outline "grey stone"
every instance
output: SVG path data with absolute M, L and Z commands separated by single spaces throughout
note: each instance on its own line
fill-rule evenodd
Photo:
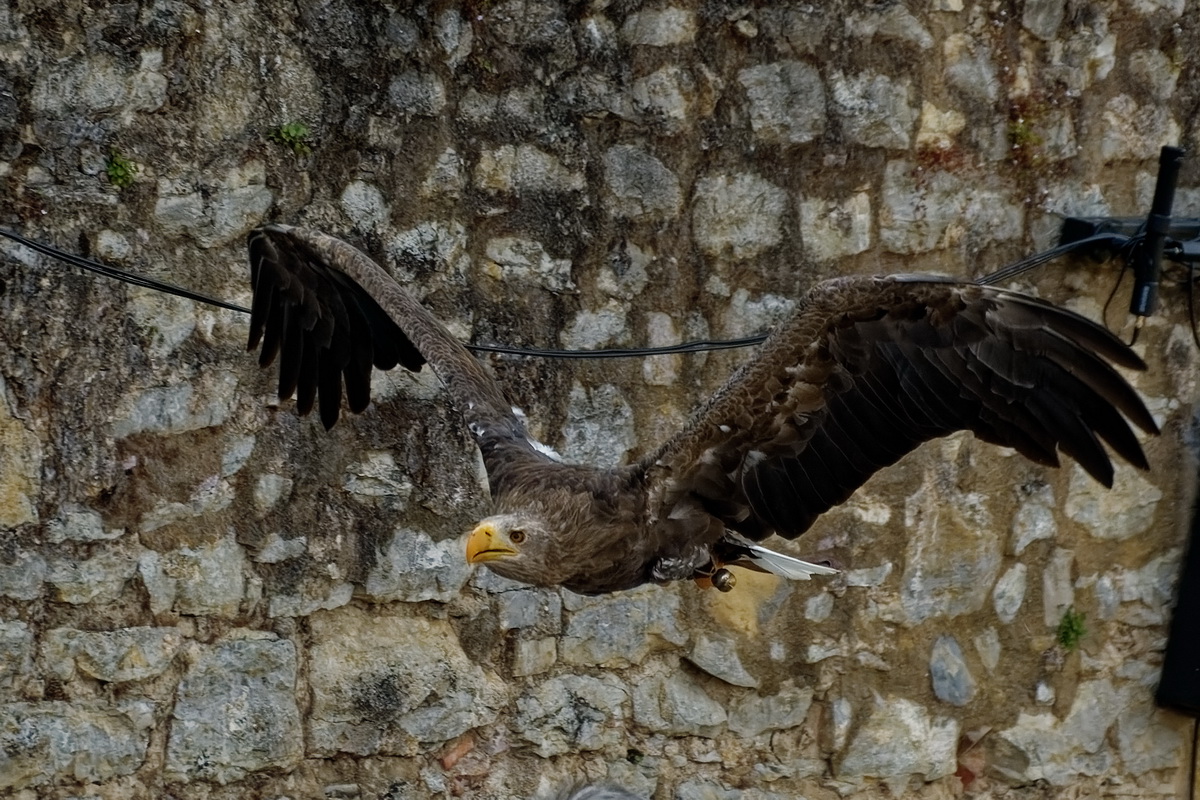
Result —
M 472 27 L 464 19 L 462 13 L 456 9 L 447 9 L 437 16 L 434 27 L 434 38 L 446 56 L 446 62 L 452 69 L 458 67 L 470 54 L 474 39 Z
M 894 570 L 894 565 L 891 561 L 878 566 L 847 570 L 843 573 L 846 587 L 871 587 L 880 586 Z
M 866 251 L 872 244 L 872 216 L 869 194 L 860 191 L 841 202 L 808 197 L 800 202 L 800 216 L 804 247 L 810 257 L 819 261 L 834 260 Z
M 693 41 L 697 30 L 697 26 L 694 11 L 669 6 L 664 8 L 638 11 L 629 15 L 620 29 L 621 38 L 631 45 L 662 47 L 687 44 Z
M 1009 241 L 1021 236 L 1024 229 L 1024 210 L 1001 191 L 986 184 L 969 184 L 959 177 L 941 170 L 925 172 L 909 161 L 890 161 L 885 168 L 880 217 L 880 242 L 891 252 L 913 254 L 952 246 L 969 237 L 972 242 Z
M 684 673 L 677 672 L 667 676 L 656 675 L 639 681 L 633 687 L 634 720 L 653 731 L 676 735 L 714 736 L 728 717 L 723 707 L 715 701 L 696 683 Z
M 519 86 L 498 94 L 484 94 L 473 88 L 469 89 L 458 103 L 458 115 L 466 123 L 477 126 L 506 125 L 533 128 L 550 124 L 545 109 L 546 99 L 544 90 L 537 86 Z
M 954 636 L 944 635 L 938 637 L 933 646 L 930 658 L 930 673 L 934 694 L 941 700 L 957 706 L 964 706 L 973 699 L 976 691 L 976 683 L 968 668 L 960 646 Z
M 1043 593 L 1044 621 L 1047 627 L 1056 629 L 1065 613 L 1074 603 L 1074 593 L 1071 574 L 1074 561 L 1074 551 L 1058 548 L 1053 553 L 1043 572 Z
M 414 486 L 403 466 L 397 464 L 393 453 L 386 451 L 369 451 L 364 453 L 362 460 L 348 467 L 343 477 L 343 486 L 347 492 L 368 503 L 383 500 L 402 506 L 411 496 Z
M 21 550 L 16 553 L 14 560 L 9 563 L 0 562 L 0 595 L 17 600 L 27 601 L 36 599 L 41 595 L 48 571 L 48 566 L 45 560 L 39 553 L 28 550 Z
M 834 596 L 828 592 L 821 592 L 808 598 L 805 604 L 805 618 L 810 621 L 815 622 L 821 622 L 828 618 L 832 612 L 834 605 Z
M 277 564 L 281 561 L 289 561 L 295 558 L 300 558 L 308 548 L 308 540 L 306 536 L 297 536 L 293 539 L 285 539 L 276 533 L 272 533 L 266 536 L 266 540 L 254 555 L 254 559 L 260 564 Z
M 1182 551 L 1177 548 L 1172 548 L 1156 558 L 1152 559 L 1141 568 L 1116 570 L 1115 582 L 1118 587 L 1121 604 L 1118 610 L 1117 618 L 1126 624 L 1141 627 L 1164 625 L 1169 622 L 1169 614 L 1176 597 L 1176 588 Z
M 1147 160 L 1156 157 L 1163 142 L 1181 142 L 1181 130 L 1169 107 L 1154 101 L 1141 105 L 1131 96 L 1123 94 L 1112 98 L 1106 104 L 1102 118 L 1101 137 L 1099 148 L 1100 155 L 1106 160 Z
M 88 559 L 59 558 L 52 561 L 47 579 L 54 588 L 54 595 L 58 601 L 73 604 L 114 601 L 122 592 L 126 583 L 137 571 L 137 560 L 125 553 L 114 549 L 105 549 Z
M 1150 693 L 1135 693 L 1130 699 L 1130 705 L 1121 712 L 1117 720 L 1117 744 L 1124 768 L 1132 775 L 1142 775 L 1153 770 L 1177 770 L 1181 763 L 1186 763 L 1185 749 L 1190 732 L 1178 715 L 1153 706 Z
M 1167 101 L 1174 95 L 1181 68 L 1165 53 L 1156 49 L 1135 50 L 1129 57 L 1130 70 L 1140 85 L 1148 88 L 1153 97 L 1161 101 Z
M 162 569 L 175 583 L 175 609 L 181 614 L 222 616 L 229 617 L 237 615 L 246 587 L 245 577 L 246 561 L 245 552 L 231 533 L 214 542 L 191 547 L 184 547 L 162 556 Z
M 241 237 L 262 221 L 274 200 L 273 192 L 265 185 L 265 165 L 259 161 L 250 161 L 241 166 L 232 168 L 219 178 L 205 178 L 192 181 L 160 179 L 157 184 L 158 197 L 154 209 L 155 218 L 166 232 L 176 235 L 189 235 L 201 248 L 211 248 Z
M 1096 600 L 1098 617 L 1102 619 L 1109 620 L 1115 618 L 1120 604 L 1120 597 L 1113 576 L 1106 574 L 1097 577 L 1092 587 Z
M 816 68 L 806 63 L 797 61 L 784 61 L 743 69 L 738 74 L 738 79 L 746 92 L 749 107 L 751 128 L 758 139 L 768 143 L 788 145 L 801 144 L 812 141 L 823 134 L 827 123 L 824 85 Z
M 730 705 L 728 724 L 730 730 L 739 736 L 748 739 L 765 732 L 792 729 L 802 724 L 806 718 L 813 699 L 813 688 L 785 684 L 776 694 L 765 696 L 752 695 L 740 698 Z
M 468 249 L 469 241 L 465 227 L 459 222 L 426 221 L 398 233 L 387 242 L 388 263 L 394 263 L 393 276 L 403 284 L 413 284 L 431 270 L 454 281 L 464 281 L 470 269 L 471 259 Z
M 553 636 L 533 639 L 518 639 L 514 646 L 513 665 L 513 675 L 519 677 L 529 676 L 545 672 L 553 666 L 557 659 L 557 641 Z
M 702 178 L 696 182 L 692 219 L 693 237 L 704 252 L 712 256 L 742 260 L 752 258 L 781 243 L 783 216 L 787 206 L 787 193 L 761 177 L 747 173 L 732 175 L 719 175 Z
M 266 473 L 258 476 L 254 489 L 253 497 L 255 506 L 260 515 L 264 515 L 273 509 L 279 501 L 290 494 L 293 486 L 292 479 L 273 473 Z
M 388 89 L 388 99 L 402 114 L 410 116 L 437 116 L 446 105 L 446 91 L 442 80 L 436 73 L 408 70 L 393 78 Z
M 563 445 L 560 451 L 566 460 L 577 463 L 616 464 L 621 462 L 626 452 L 636 445 L 633 411 L 623 393 L 610 383 L 590 389 L 576 383 L 570 391 L 566 422 L 563 427 Z
M 268 603 L 268 617 L 306 617 L 318 611 L 335 609 L 349 604 L 353 598 L 355 585 L 346 581 L 311 579 L 300 583 L 298 592 L 292 593 L 277 593 L 270 595 Z
M 611 196 L 609 207 L 615 215 L 639 219 L 671 219 L 678 215 L 682 202 L 682 196 L 678 179 L 661 161 L 641 148 L 629 145 L 618 145 L 607 150 L 603 158 L 606 185 Z
M 43 658 L 61 680 L 71 680 L 77 670 L 90 677 L 108 683 L 120 683 L 147 679 L 159 675 L 168 668 L 183 642 L 183 636 L 174 628 L 137 627 L 106 631 L 85 631 L 68 628 L 56 628 L 47 632 L 43 641 Z
M 634 81 L 629 91 L 632 108 L 637 120 L 660 129 L 666 135 L 675 135 L 686 129 L 691 120 L 695 89 L 691 76 L 676 66 L 667 66 Z
M 561 335 L 561 340 L 564 347 L 571 349 L 596 349 L 622 341 L 628 336 L 626 309 L 619 303 L 611 300 L 598 310 L 585 310 L 578 313 L 570 325 Z
M 165 774 L 169 780 L 185 781 L 204 780 L 227 784 L 258 771 L 272 768 L 291 769 L 299 763 L 304 753 L 304 739 L 295 698 L 297 670 L 295 646 L 289 641 L 273 638 L 226 639 L 202 653 L 180 683 L 167 747 Z
M 1011 780 L 1024 781 L 1044 780 L 1057 787 L 1075 784 L 1081 777 L 1105 774 L 1114 767 L 1114 754 L 1104 747 L 1108 732 L 1130 702 L 1129 691 L 1116 688 L 1108 678 L 1080 682 L 1070 710 L 1060 721 L 1051 711 L 1032 714 L 1021 711 L 1015 724 L 991 737 L 992 765 L 1002 775 Z
M 110 56 L 102 55 L 66 60 L 38 72 L 30 97 L 34 109 L 52 117 L 59 117 L 73 113 L 92 114 L 109 114 L 126 110 L 154 111 L 164 103 L 166 91 L 166 79 L 156 71 L 162 67 L 162 51 L 142 53 L 141 69 L 135 71 L 115 62 Z
M 836 638 L 820 635 L 811 636 L 805 648 L 805 662 L 813 664 L 832 658 L 844 658 L 850 655 L 850 649 L 848 637 L 844 634 Z
M 518 146 L 506 145 L 482 152 L 476 165 L 473 179 L 476 186 L 485 191 L 521 195 L 525 194 L 578 192 L 584 189 L 585 182 L 582 174 L 568 170 L 557 157 L 532 145 L 524 144 Z
M 423 750 L 420 743 L 448 741 L 472 728 L 492 723 L 507 700 L 504 684 L 467 658 L 451 625 L 444 620 L 399 616 L 348 607 L 311 614 L 310 681 L 313 699 L 309 720 L 309 752 L 328 756 L 336 753 L 412 755 Z
M 753 688 L 757 688 L 760 682 L 744 668 L 741 662 L 736 646 L 731 637 L 702 633 L 697 636 L 688 659 L 692 663 L 704 671 L 732 685 Z
M 257 439 L 252 435 L 234 437 L 229 442 L 228 448 L 222 453 L 221 466 L 221 477 L 227 478 L 239 472 L 244 466 L 253 452 Z
M 195 332 L 197 319 L 195 303 L 189 300 L 150 290 L 134 288 L 130 291 L 130 315 L 145 332 L 150 341 L 148 351 L 157 358 L 165 358 L 177 350 Z
M 724 332 L 730 336 L 746 336 L 767 331 L 789 318 L 794 310 L 796 301 L 791 298 L 769 293 L 754 297 L 746 290 L 740 288 L 733 292 L 726 307 L 724 322 Z
M 599 750 L 619 746 L 624 739 L 625 705 L 629 698 L 628 690 L 615 675 L 608 674 L 600 677 L 584 675 L 567 675 L 551 678 L 536 685 L 516 700 L 517 713 L 512 723 L 520 736 L 533 745 L 536 753 L 543 758 L 581 751 Z
M 831 111 L 840 119 L 843 129 L 850 140 L 866 146 L 893 149 L 906 149 L 910 146 L 914 129 L 918 116 L 918 108 L 911 103 L 912 90 L 909 81 L 894 81 L 890 76 L 866 73 L 850 77 L 836 72 L 831 83 Z
M 647 357 L 643 362 L 642 370 L 643 378 L 647 384 L 654 386 L 670 386 L 676 382 L 683 364 L 681 355 L 660 355 Z M 678 329 L 670 315 L 660 312 L 647 312 L 646 317 L 646 344 L 650 347 L 664 347 L 679 344 L 681 339 Z
M 1064 508 L 1068 517 L 1084 526 L 1093 537 L 1100 539 L 1122 540 L 1145 533 L 1154 522 L 1157 506 L 1163 495 L 1160 489 L 1149 482 L 1137 470 L 1122 463 L 1115 465 L 1113 488 L 1109 490 L 1094 480 L 1078 465 L 1072 465 L 1070 482 Z
M 29 625 L 22 621 L 0 621 L 0 701 L 7 700 L 7 693 L 24 680 L 34 675 L 33 656 L 33 634 Z
M 59 782 L 76 781 L 88 783 L 110 782 L 115 777 L 133 774 L 144 763 L 154 720 L 154 705 L 146 701 L 128 701 L 110 705 L 56 701 L 0 703 L 0 742 L 3 746 L 0 762 L 0 789 L 16 790 Z
M 1047 41 L 1053 41 L 1056 37 L 1059 27 L 1062 23 L 1065 15 L 1066 0 L 1025 0 L 1022 18 L 1022 25 L 1040 39 Z
M 369 231 L 377 229 L 386 224 L 390 216 L 390 210 L 381 190 L 372 184 L 361 180 L 355 180 L 346 185 L 340 197 L 340 206 L 352 223 L 360 229 Z
M 680 618 L 680 597 L 674 590 L 660 587 L 650 587 L 614 595 L 591 598 L 568 593 L 564 594 L 564 605 L 569 611 L 566 628 L 560 642 L 560 659 L 566 663 L 581 666 L 623 667 L 640 662 L 653 650 L 666 644 L 680 646 L 688 640 Z
M 1057 524 L 1054 514 L 1056 504 L 1052 488 L 1048 485 L 1044 485 L 1034 490 L 1035 496 L 1021 504 L 1013 518 L 1012 527 L 1012 553 L 1019 556 L 1028 545 L 1035 541 L 1054 538 L 1057 533 Z
M 853 35 L 865 38 L 876 37 L 907 42 L 927 51 L 934 46 L 934 38 L 917 18 L 903 5 L 898 4 L 880 9 L 851 14 L 846 20 L 846 30 Z
M 436 542 L 424 531 L 408 528 L 398 527 L 367 577 L 363 589 L 367 598 L 377 602 L 418 602 L 429 600 L 448 602 L 458 595 L 470 575 L 471 567 L 465 560 L 463 543 L 460 539 L 454 538 Z
M 63 508 L 59 516 L 47 525 L 47 537 L 49 541 L 56 544 L 65 541 L 101 541 L 119 538 L 125 533 L 124 529 L 105 529 L 102 518 L 99 513 L 80 506 L 68 506 Z
M 830 705 L 830 717 L 834 751 L 842 751 L 846 746 L 851 725 L 853 721 L 853 709 L 848 699 L 844 698 L 835 698 Z
M 113 415 L 112 434 L 114 438 L 123 438 L 139 432 L 177 433 L 221 425 L 227 420 L 231 412 L 233 398 L 238 395 L 237 376 L 232 374 L 201 375 L 190 382 L 135 391 L 121 399 Z
M 551 590 L 527 588 L 499 593 L 496 599 L 499 623 L 502 630 L 509 630 L 536 627 L 547 633 L 557 633 L 561 630 L 562 612 L 562 600 L 559 594 Z
M 999 95 L 1000 86 L 995 65 L 990 51 L 985 44 L 965 34 L 952 34 L 946 38 L 943 44 L 943 54 L 946 66 L 945 75 L 947 84 L 960 92 L 968 98 L 977 102 L 993 103 Z
M 454 148 L 448 148 L 439 155 L 431 168 L 422 184 L 420 189 L 422 196 L 429 198 L 444 197 L 451 199 L 459 198 L 466 186 L 467 181 L 462 158 Z
M 138 574 L 149 596 L 149 607 L 153 613 L 160 614 L 173 608 L 177 590 L 177 581 L 167 574 L 163 557 L 154 550 L 144 550 L 138 557 Z
M 1001 655 L 1001 645 L 997 631 L 994 627 L 989 627 L 974 637 L 974 643 L 981 661 L 988 672 L 994 672 L 998 666 Z
M 959 730 L 958 721 L 949 718 L 931 717 L 927 709 L 905 698 L 879 698 L 867 718 L 860 726 L 835 771 L 835 776 L 840 780 L 858 783 L 868 776 L 890 781 L 907 781 L 909 775 L 920 775 L 927 783 L 954 773 Z
M 1009 568 L 996 583 L 992 593 L 993 603 L 997 615 L 1001 622 L 1008 624 L 1014 620 L 1023 602 L 1026 589 L 1026 577 L 1027 569 L 1024 564 L 1018 563 Z
M 556 292 L 574 291 L 576 287 L 572 279 L 572 262 L 568 259 L 553 258 L 540 242 L 516 237 L 501 237 L 489 240 L 486 247 L 486 254 L 489 261 L 484 266 L 484 272 L 501 281 L 514 280 Z
M 985 496 L 975 493 L 961 493 L 949 487 L 939 488 L 933 474 L 927 474 L 921 487 L 905 501 L 905 528 L 909 531 L 904 572 L 901 578 L 898 609 L 890 602 L 880 603 L 880 613 L 883 618 L 914 624 L 939 616 L 953 617 L 981 609 L 1001 567 L 1001 542 L 992 532 L 994 527 Z M 944 446 L 952 449 L 954 440 L 945 440 Z

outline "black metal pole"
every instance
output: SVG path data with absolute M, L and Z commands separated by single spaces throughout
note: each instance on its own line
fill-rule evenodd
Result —
M 1163 250 L 1167 234 L 1170 227 L 1173 202 L 1181 162 L 1186 152 L 1179 147 L 1165 146 L 1160 150 L 1159 169 L 1151 209 L 1147 220 L 1145 239 L 1134 265 L 1134 290 L 1131 298 L 1130 313 L 1138 317 L 1138 327 L 1155 310 Z

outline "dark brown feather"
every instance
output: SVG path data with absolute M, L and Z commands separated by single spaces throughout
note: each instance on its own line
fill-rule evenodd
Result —
M 428 361 L 445 383 L 483 453 L 494 493 L 502 492 L 512 485 L 513 464 L 528 462 L 541 465 L 549 460 L 532 448 L 524 428 L 490 375 L 447 330 L 365 255 L 344 242 L 317 232 L 283 225 L 268 225 L 251 232 L 248 241 L 254 295 L 249 345 L 264 344 L 260 363 L 270 364 L 277 351 L 279 363 L 279 394 L 282 400 L 296 394 L 298 414 L 306 414 L 319 404 L 322 423 L 330 428 L 339 418 L 343 386 L 351 411 L 363 411 L 369 403 L 371 366 L 385 370 L 400 365 L 415 371 Z
M 681 497 L 700 496 L 727 526 L 757 540 L 772 532 L 791 537 L 801 534 L 823 512 L 843 501 L 879 468 L 891 464 L 923 442 L 959 430 L 970 430 L 986 441 L 1011 447 L 1041 464 L 1058 465 L 1057 452 L 1068 454 L 1098 481 L 1111 486 L 1113 467 L 1101 439 L 1130 464 L 1146 469 L 1146 458 L 1126 419 L 1149 433 L 1158 431 L 1143 402 L 1109 362 L 1137 370 L 1145 365 L 1116 337 L 1083 317 L 1036 299 L 1001 290 L 933 278 L 844 278 L 819 285 L 800 305 L 794 317 L 769 338 L 755 358 L 740 369 L 683 431 L 642 462 L 643 468 L 669 487 L 651 493 L 668 507 L 652 509 L 661 516 Z M 712 498 L 713 487 L 725 485 L 704 474 L 715 463 L 725 464 L 734 493 Z

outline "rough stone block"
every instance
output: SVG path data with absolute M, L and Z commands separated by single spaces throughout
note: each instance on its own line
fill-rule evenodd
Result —
M 303 755 L 304 744 L 296 698 L 296 652 L 292 642 L 269 637 L 225 640 L 203 652 L 180 683 L 167 748 L 165 772 L 168 779 L 179 781 L 205 780 L 227 784 L 264 769 L 296 767 Z

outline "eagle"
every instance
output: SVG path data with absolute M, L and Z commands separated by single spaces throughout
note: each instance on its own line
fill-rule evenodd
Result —
M 760 544 L 772 534 L 794 540 L 823 513 L 847 500 L 872 474 L 929 440 L 964 429 L 1044 465 L 1057 466 L 1063 452 L 1105 486 L 1112 486 L 1113 465 L 1102 441 L 1118 456 L 1141 470 L 1150 468 L 1131 423 L 1151 435 L 1159 429 L 1138 394 L 1113 366 L 1143 371 L 1145 363 L 1113 333 L 1080 315 L 1015 291 L 932 276 L 910 275 L 841 277 L 819 283 L 802 298 L 793 312 L 675 434 L 631 463 L 605 467 L 563 462 L 534 439 L 488 369 L 401 285 L 364 253 L 338 238 L 306 228 L 271 223 L 248 234 L 253 295 L 248 350 L 259 349 L 259 365 L 278 363 L 278 394 L 283 401 L 294 395 L 301 416 L 316 408 L 326 429 L 338 422 L 343 397 L 352 413 L 368 407 L 372 369 L 433 367 L 483 457 L 494 511 L 465 537 L 465 558 L 515 581 L 594 595 L 688 579 L 728 591 L 735 582 L 731 564 L 799 579 L 838 571 L 828 563 L 796 559 Z

